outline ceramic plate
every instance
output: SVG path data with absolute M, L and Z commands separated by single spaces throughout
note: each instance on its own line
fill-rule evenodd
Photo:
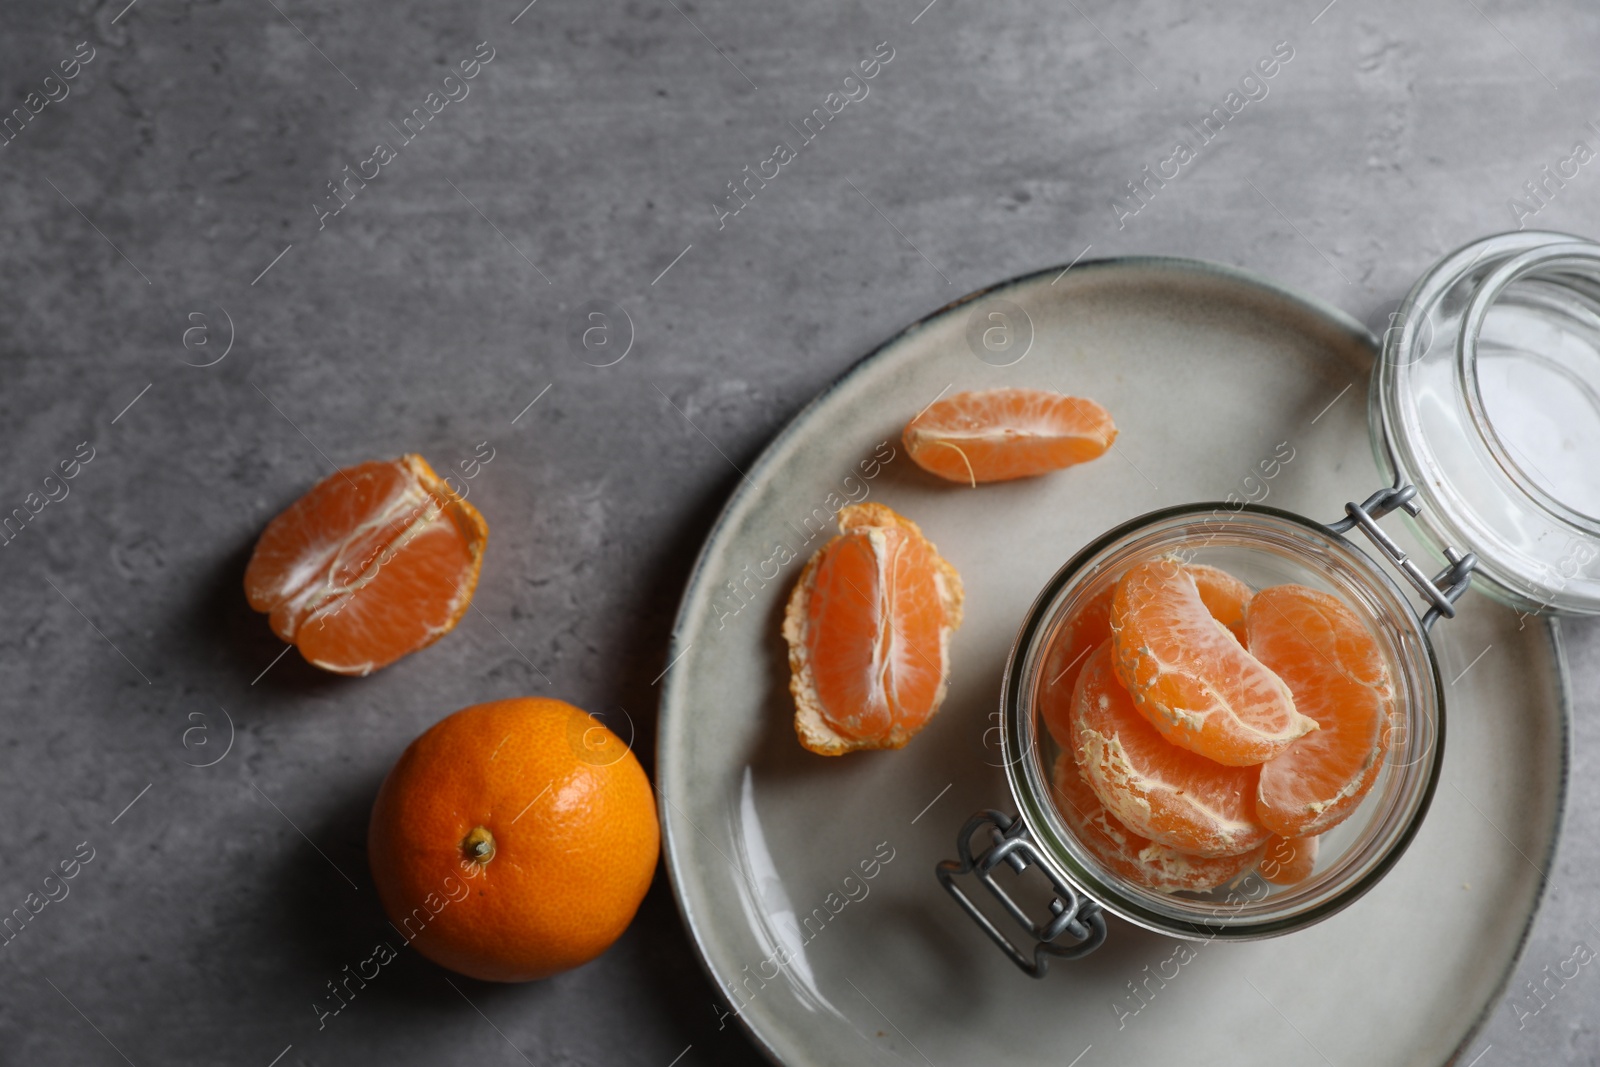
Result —
M 1560 822 L 1569 739 L 1558 633 L 1472 592 L 1433 635 L 1447 689 L 1448 738 L 1441 785 L 1418 837 L 1382 883 L 1343 913 L 1306 930 L 1262 942 L 1180 944 L 1114 919 L 1104 948 L 1037 981 L 1016 970 L 942 891 L 933 874 L 967 815 L 983 807 L 1012 811 L 995 731 L 1002 666 L 1028 603 L 1057 568 L 1099 532 L 1156 507 L 1237 495 L 1330 521 L 1381 484 L 1369 439 L 1366 398 L 1374 350 L 1369 334 L 1345 315 L 1229 268 L 1169 258 L 1090 262 L 1009 282 L 946 308 L 887 342 L 802 412 L 761 456 L 709 537 L 681 607 L 663 699 L 658 766 L 668 863 L 684 918 L 730 1011 L 775 1061 L 790 1065 L 1220 1063 L 1442 1064 L 1463 1051 L 1510 975 L 1540 899 Z M 819 758 L 796 743 L 780 617 L 803 561 L 833 533 L 832 513 L 849 500 L 876 499 L 915 519 L 962 575 L 967 593 L 965 622 L 953 639 L 949 697 L 932 723 L 903 750 Z M 1094 462 L 1046 477 L 971 489 L 937 481 L 911 464 L 897 436 L 910 417 L 945 392 L 1001 386 L 1045 387 L 1094 398 L 1112 411 L 1121 432 L 1114 450 Z M 1277 458 L 1276 476 L 1263 479 L 1259 461 Z

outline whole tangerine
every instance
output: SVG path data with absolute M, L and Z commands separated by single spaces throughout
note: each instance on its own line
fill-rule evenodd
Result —
M 591 715 L 561 700 L 517 697 L 468 707 L 441 720 L 411 743 L 380 786 L 369 826 L 369 863 L 383 907 L 395 928 L 424 956 L 447 968 L 477 979 L 512 982 L 544 978 L 593 960 L 628 927 L 651 883 L 659 852 L 659 830 L 651 784 L 630 747 Z

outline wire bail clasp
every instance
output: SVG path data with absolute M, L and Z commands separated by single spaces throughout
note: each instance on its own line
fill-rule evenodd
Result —
M 1022 970 L 1036 979 L 1045 977 L 1051 955 L 1073 960 L 1089 954 L 1104 942 L 1107 931 L 1105 917 L 1098 903 L 1078 893 L 1045 863 L 1028 835 L 1023 821 L 989 809 L 974 814 L 961 829 L 957 842 L 959 861 L 945 860 L 936 865 L 936 874 L 942 885 L 999 948 Z M 1050 917 L 1042 923 L 1031 918 L 1003 887 L 994 880 L 993 872 L 1003 861 L 1018 874 L 1035 866 L 1046 876 L 1054 895 L 1049 904 Z M 1032 949 L 1031 955 L 1002 932 L 955 881 L 956 876 L 973 873 L 1029 937 L 1023 944 Z M 990 845 L 974 856 L 972 838 L 987 828 Z M 1064 933 L 1076 943 L 1056 943 Z
M 1334 533 L 1343 534 L 1358 526 L 1405 576 L 1430 605 L 1421 621 L 1424 630 L 1428 631 L 1439 618 L 1454 618 L 1456 602 L 1469 586 L 1477 561 L 1475 554 L 1446 546 L 1444 553 L 1449 565 L 1430 579 L 1409 556 L 1377 523 L 1378 519 L 1398 508 L 1415 517 L 1422 510 L 1415 500 L 1418 491 L 1412 484 L 1380 489 L 1360 504 L 1349 502 L 1345 505 L 1346 517 L 1327 525 Z

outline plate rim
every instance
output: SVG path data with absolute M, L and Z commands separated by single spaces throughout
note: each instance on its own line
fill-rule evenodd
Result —
M 1253 271 L 1230 264 L 1192 257 L 1141 254 L 1100 257 L 1032 270 L 977 288 L 924 314 L 871 348 L 825 385 L 771 437 L 730 494 L 704 538 L 688 576 L 675 613 L 666 657 L 670 668 L 689 650 L 682 638 L 705 579 L 713 546 L 719 541 L 732 516 L 782 447 L 814 411 L 892 348 L 937 320 L 984 296 L 1020 287 L 1056 271 L 1058 281 L 1070 271 L 1154 268 L 1222 278 L 1296 304 L 1367 344 L 1375 354 L 1374 373 L 1381 367 L 1381 345 L 1369 329 L 1348 312 L 1316 296 L 1300 292 Z M 1529 912 L 1494 992 L 1470 1024 L 1445 1063 L 1457 1062 L 1485 1026 L 1523 958 L 1548 891 L 1551 867 L 1565 827 L 1572 757 L 1571 692 L 1565 644 L 1556 617 L 1540 616 L 1554 676 L 1554 690 L 1561 755 L 1554 825 Z M 666 804 L 658 808 L 663 858 L 676 909 L 688 933 L 699 966 L 720 997 L 725 993 L 709 957 L 699 918 L 686 898 L 677 836 L 669 816 L 665 774 L 670 731 L 665 728 L 681 682 L 669 673 L 658 702 L 654 759 L 657 790 Z M 791 1067 L 742 1011 L 729 1011 L 754 1047 L 773 1064 Z

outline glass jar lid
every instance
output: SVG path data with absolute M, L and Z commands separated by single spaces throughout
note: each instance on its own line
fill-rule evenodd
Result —
M 1527 230 L 1480 239 L 1443 258 L 1415 284 L 1385 335 L 1374 398 L 1373 436 L 1379 462 L 1396 481 L 1416 485 L 1421 509 L 1411 520 L 1435 552 L 1454 544 L 1477 553 L 1479 588 L 1521 610 L 1600 615 L 1600 243 L 1560 233 Z

